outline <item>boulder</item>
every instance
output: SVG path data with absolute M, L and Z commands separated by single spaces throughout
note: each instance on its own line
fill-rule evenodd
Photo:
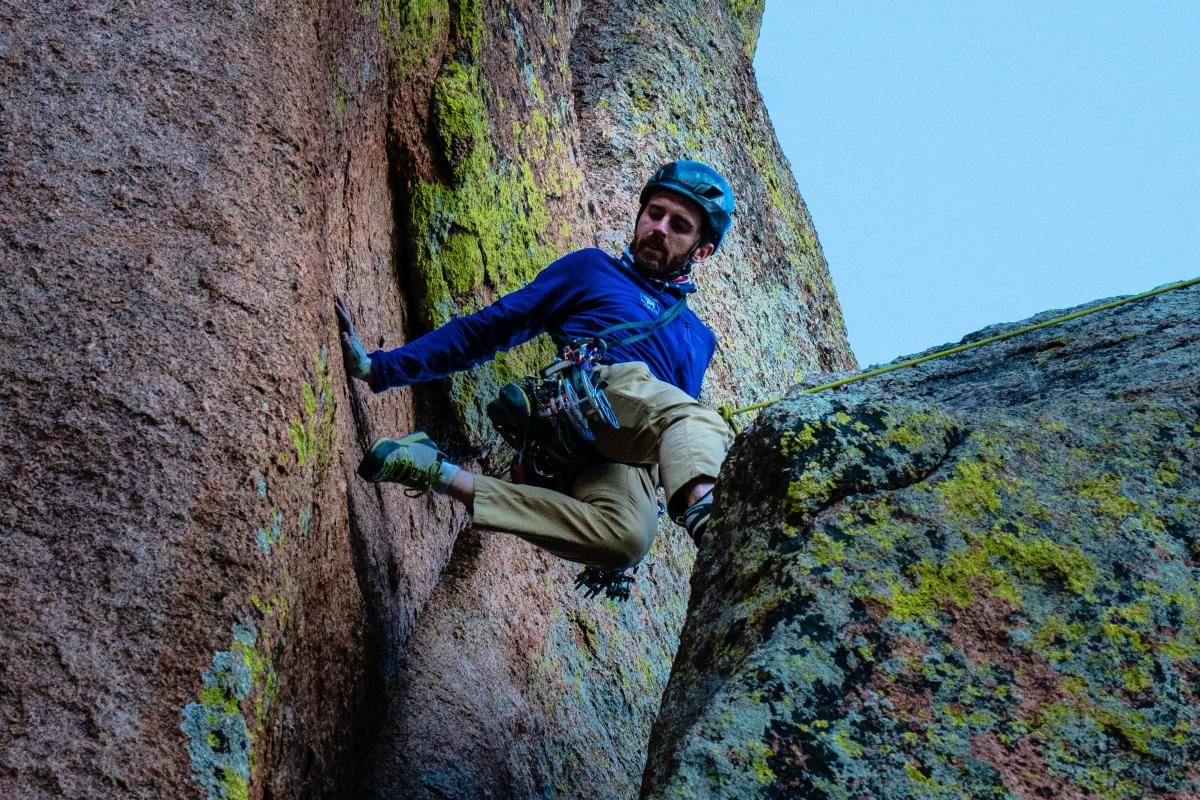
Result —
M 362 483 L 353 470 L 374 437 L 425 428 L 461 463 L 500 472 L 508 459 L 481 413 L 499 385 L 546 363 L 551 348 L 542 340 L 452 379 L 373 396 L 344 375 L 332 297 L 345 296 L 369 348 L 398 346 L 523 284 L 554 257 L 583 246 L 619 247 L 630 230 L 639 183 L 659 162 L 682 157 L 709 159 L 736 182 L 742 213 L 695 306 L 723 339 L 706 397 L 754 399 L 782 389 L 797 372 L 853 366 L 821 249 L 759 98 L 749 61 L 762 3 L 704 0 L 640 9 L 606 1 L 334 0 L 330 2 L 102 4 L 54 1 L 0 7 L 0 289 L 6 301 L 0 323 L 0 654 L 0 796 L 29 797 L 319 798 L 390 793 L 408 796 L 631 796 L 683 616 L 692 546 L 676 533 L 661 537 L 627 607 L 586 600 L 572 589 L 573 570 L 508 537 L 473 531 L 450 501 Z
M 644 798 L 1191 798 L 1200 793 L 1195 744 L 1200 738 L 1200 287 L 1194 286 L 827 392 L 806 395 L 799 385 L 739 437 L 720 477 L 715 520 L 692 573 L 692 599 L 662 711 L 655 725 L 642 792 Z M 967 338 L 970 342 L 1018 327 L 997 325 Z

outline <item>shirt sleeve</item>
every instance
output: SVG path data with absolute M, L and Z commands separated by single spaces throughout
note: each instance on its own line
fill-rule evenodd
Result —
M 579 282 L 573 279 L 580 268 L 578 254 L 572 254 L 557 260 L 543 270 L 527 285 L 473 314 L 456 318 L 399 348 L 388 351 L 378 350 L 370 354 L 375 392 L 439 378 L 464 370 L 491 359 L 497 353 L 526 342 L 556 324 L 576 303 Z
M 705 333 L 707 356 L 699 363 L 699 369 L 695 378 L 695 391 L 691 393 L 693 397 L 698 399 L 703 389 L 703 385 L 707 370 L 710 366 L 716 350 L 716 337 L 707 326 L 702 326 Z

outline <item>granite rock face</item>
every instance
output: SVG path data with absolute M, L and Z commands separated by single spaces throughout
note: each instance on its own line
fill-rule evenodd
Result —
M 374 397 L 346 379 L 339 357 L 331 298 L 345 295 L 369 346 L 395 346 L 521 285 L 554 257 L 580 246 L 622 244 L 641 180 L 659 160 L 708 158 L 734 179 L 743 210 L 724 252 L 707 267 L 699 308 L 725 343 L 708 388 L 711 399 L 751 399 L 781 390 L 798 372 L 853 366 L 820 247 L 761 105 L 749 65 L 761 2 L 664 2 L 650 17 L 620 3 L 444 0 L 204 4 L 168 0 L 156 4 L 20 3 L 0 6 L 0 289 L 6 297 L 0 332 L 0 680 L 0 796 L 92 797 L 629 796 L 635 793 L 648 735 L 683 619 L 692 545 L 665 530 L 626 607 L 585 600 L 570 588 L 573 570 L 508 537 L 476 532 L 449 502 L 366 485 L 352 471 L 372 437 L 426 428 L 462 463 L 499 471 L 507 458 L 480 413 L 499 385 L 547 361 L 548 345 L 539 341 L 454 379 Z
M 802 395 L 798 386 L 738 439 L 721 478 L 715 527 L 696 562 L 688 617 L 661 715 L 655 726 L 642 794 L 646 798 L 1193 798 L 1200 795 L 1196 750 L 1200 734 L 1200 287 L 1194 286 L 826 393 Z M 969 338 L 978 339 L 1016 326 L 996 326 Z
M 345 272 L 345 251 L 375 249 L 390 272 L 391 225 L 382 113 L 364 108 L 341 131 L 325 71 L 340 47 L 370 49 L 349 32 L 358 12 L 317 3 L 235 4 L 219 11 L 191 3 L 121 4 L 50 2 L 0 6 L 0 291 L 5 299 L 0 326 L 0 677 L 0 796 L 26 798 L 331 796 L 345 781 L 355 752 L 366 747 L 361 716 L 381 692 L 369 666 L 363 595 L 356 579 L 340 451 L 355 442 L 328 299 Z M 358 88 L 381 103 L 386 96 L 378 69 Z M 432 546 L 409 561 L 412 574 L 440 557 Z M 372 532 L 381 537 L 404 524 L 387 524 Z
M 699 271 L 701 288 L 694 306 L 722 341 L 706 390 L 709 400 L 750 399 L 783 389 L 800 372 L 852 365 L 822 254 L 760 101 L 747 54 L 758 14 L 725 2 L 665 2 L 652 9 L 624 3 L 586 2 L 561 5 L 564 14 L 545 15 L 543 4 L 482 5 L 486 44 L 479 51 L 483 68 L 466 81 L 478 112 L 487 116 L 470 138 L 488 166 L 463 167 L 464 182 L 436 183 L 438 196 L 462 199 L 482 191 L 481 208 L 492 209 L 491 176 L 519 164 L 531 165 L 532 183 L 521 202 L 536 210 L 520 220 L 543 248 L 530 258 L 493 259 L 485 237 L 500 225 L 482 221 L 472 229 L 481 245 L 460 250 L 483 253 L 482 284 L 465 294 L 450 292 L 448 313 L 465 310 L 529 278 L 554 251 L 595 244 L 617 253 L 630 238 L 640 185 L 659 163 L 685 157 L 711 161 L 731 178 L 742 210 L 721 252 Z M 465 531 L 411 639 L 391 696 L 389 720 L 370 762 L 368 784 L 382 797 L 632 797 L 637 793 L 648 741 L 683 620 L 693 547 L 680 530 L 665 523 L 649 557 L 640 568 L 631 603 L 586 600 L 571 586 L 576 569 L 501 534 Z M 499 471 L 509 454 L 495 446 L 481 411 L 500 383 L 545 363 L 549 354 L 535 345 L 449 382 L 449 399 L 466 439 L 458 453 Z M 405 237 L 412 242 L 432 242 L 426 286 L 454 285 L 452 258 L 464 225 L 456 220 L 447 239 L 438 227 L 412 228 Z

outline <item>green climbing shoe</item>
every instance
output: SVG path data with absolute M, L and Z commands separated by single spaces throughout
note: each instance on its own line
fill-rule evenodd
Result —
M 376 440 L 362 460 L 357 471 L 362 478 L 372 483 L 385 482 L 396 482 L 421 492 L 428 491 L 436 486 L 441 476 L 441 466 L 445 456 L 424 432 L 418 431 L 397 440 L 382 437 Z

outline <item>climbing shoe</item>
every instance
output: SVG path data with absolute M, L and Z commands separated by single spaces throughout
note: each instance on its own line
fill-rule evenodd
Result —
M 446 470 L 443 465 L 450 466 L 439 449 L 424 432 L 417 431 L 397 440 L 386 438 L 378 438 L 368 451 L 356 471 L 364 479 L 372 483 L 385 482 L 400 483 L 420 493 L 435 489 L 444 489 L 449 480 L 444 480 Z
M 686 509 L 682 516 L 675 521 L 683 525 L 695 543 L 699 547 L 706 531 L 711 514 L 713 502 L 713 493 L 711 490 L 692 505 Z

